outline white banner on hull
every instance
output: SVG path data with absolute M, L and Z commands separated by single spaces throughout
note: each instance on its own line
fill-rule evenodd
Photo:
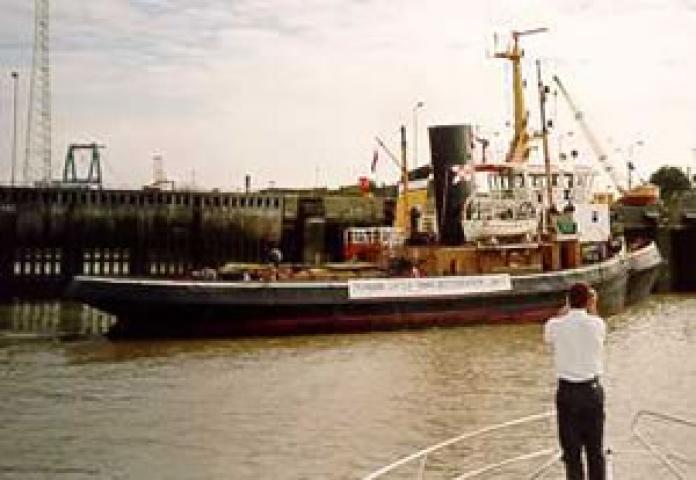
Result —
M 429 297 L 467 295 L 512 290 L 510 274 L 492 274 L 487 275 L 436 277 L 414 278 L 405 278 L 353 280 L 348 280 L 349 299 L 405 298 L 410 297 Z

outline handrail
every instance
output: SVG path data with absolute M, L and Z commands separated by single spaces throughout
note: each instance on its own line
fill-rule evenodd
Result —
M 392 463 L 373 472 L 364 477 L 363 480 L 374 480 L 386 474 L 403 465 L 418 459 L 422 459 L 420 470 L 421 477 L 429 454 L 464 440 L 485 434 L 518 425 L 544 419 L 549 418 L 555 415 L 555 411 L 548 411 L 546 412 L 527 416 L 506 422 L 482 428 L 475 431 L 462 434 L 444 441 L 421 450 L 415 453 L 397 460 Z M 523 460 L 525 456 L 515 458 L 518 460 Z M 539 456 L 539 452 L 533 452 Z M 469 477 L 458 477 L 461 478 L 471 478 Z M 553 453 L 545 451 L 548 454 Z M 497 465 L 498 468 L 503 465 Z
M 457 480 L 467 480 L 473 478 L 482 474 L 491 472 L 497 469 L 520 461 L 529 460 L 540 457 L 551 456 L 551 461 L 544 464 L 545 469 L 549 467 L 557 460 L 557 449 L 544 449 L 532 453 L 520 455 L 512 458 L 507 459 L 497 463 L 491 464 L 475 470 L 471 471 L 454 478 Z M 535 475 L 537 475 L 542 472 L 535 472 Z
M 547 473 L 550 468 L 557 462 L 562 458 L 562 452 L 558 449 L 553 457 L 552 457 L 546 462 L 540 466 L 530 475 L 529 480 L 534 480 L 542 478 L 542 474 Z
M 365 476 L 362 480 L 375 480 L 399 467 L 416 460 L 420 460 L 418 471 L 418 478 L 423 479 L 428 456 L 432 453 L 464 440 L 473 438 L 484 434 L 551 417 L 555 415 L 555 410 L 527 416 L 510 421 L 486 427 L 454 437 L 397 460 Z M 639 423 L 642 418 L 651 417 L 662 421 L 690 427 L 696 427 L 696 421 L 664 413 L 647 410 L 640 410 L 634 415 L 631 425 L 632 434 L 637 438 L 644 448 L 662 463 L 672 474 L 677 480 L 687 480 L 687 478 L 674 463 L 671 459 L 686 463 L 694 461 L 675 453 L 662 453 L 655 444 L 650 442 L 639 428 Z M 517 462 L 542 457 L 549 456 L 548 460 L 531 473 L 529 480 L 541 479 L 561 458 L 561 452 L 557 449 L 544 449 L 503 460 L 459 475 L 454 480 L 467 480 Z M 608 479 L 613 478 L 613 468 L 611 456 L 616 453 L 631 453 L 627 451 L 612 452 L 608 450 L 607 467 Z
M 664 421 L 692 427 L 696 427 L 696 422 L 684 418 L 649 410 L 640 410 L 635 415 L 631 424 L 631 430 L 633 434 L 645 448 L 664 464 L 675 477 L 680 480 L 686 480 L 687 478 L 667 456 L 658 449 L 656 445 L 650 442 L 638 428 L 638 423 L 642 417 L 652 417 Z M 684 458 L 673 454 L 669 456 L 672 456 L 684 462 L 688 460 Z

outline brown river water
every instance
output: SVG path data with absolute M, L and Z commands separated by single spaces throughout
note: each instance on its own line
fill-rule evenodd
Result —
M 554 383 L 549 352 L 541 341 L 540 325 L 453 328 L 401 332 L 225 340 L 112 343 L 95 334 L 109 319 L 86 320 L 82 309 L 59 305 L 38 308 L 18 305 L 0 308 L 0 478 L 59 479 L 357 479 L 386 464 L 429 445 L 487 425 L 552 409 Z M 604 381 L 607 397 L 607 442 L 614 451 L 616 479 L 675 479 L 631 437 L 630 422 L 637 410 L 648 409 L 696 420 L 696 296 L 656 296 L 608 320 L 607 372 Z M 425 478 L 447 478 L 489 462 L 555 445 L 554 423 L 540 422 L 459 444 L 430 457 Z M 660 447 L 696 459 L 696 430 L 683 426 L 646 421 L 644 428 Z M 536 459 L 480 478 L 523 478 L 544 460 Z M 418 466 L 411 463 L 387 478 L 413 478 Z M 696 478 L 696 464 L 679 461 L 685 478 Z M 558 464 L 544 478 L 564 478 Z

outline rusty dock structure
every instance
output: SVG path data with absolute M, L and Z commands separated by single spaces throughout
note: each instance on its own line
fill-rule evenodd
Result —
M 226 262 L 262 262 L 272 246 L 280 247 L 286 261 L 309 263 L 339 259 L 342 251 L 342 232 L 346 227 L 391 225 L 394 215 L 394 201 L 387 197 L 343 194 L 339 192 L 274 190 L 244 193 L 209 191 L 118 190 L 56 187 L 36 188 L 0 187 L 0 297 L 58 296 L 74 275 L 137 276 L 187 276 L 192 270 L 218 266 Z

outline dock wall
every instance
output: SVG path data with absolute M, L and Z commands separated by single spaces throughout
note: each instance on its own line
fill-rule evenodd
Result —
M 280 246 L 287 261 L 302 262 L 306 244 L 313 243 L 330 260 L 341 254 L 340 233 L 347 226 L 381 225 L 390 219 L 390 206 L 384 199 L 365 197 L 333 197 L 266 192 L 248 193 L 150 191 L 146 190 L 99 190 L 48 188 L 20 188 L 0 187 L 0 296 L 51 294 L 61 291 L 74 275 L 141 276 L 187 276 L 193 270 L 205 267 L 216 267 L 226 262 L 263 262 L 271 246 Z M 322 218 L 326 225 L 322 238 L 307 239 L 305 226 L 312 219 Z
M 621 225 L 628 242 L 646 239 L 655 241 L 665 261 L 656 285 L 657 292 L 679 292 L 696 291 L 696 213 L 696 191 L 683 191 L 665 202 L 644 207 L 630 206 L 618 206 L 614 208 L 616 219 Z

